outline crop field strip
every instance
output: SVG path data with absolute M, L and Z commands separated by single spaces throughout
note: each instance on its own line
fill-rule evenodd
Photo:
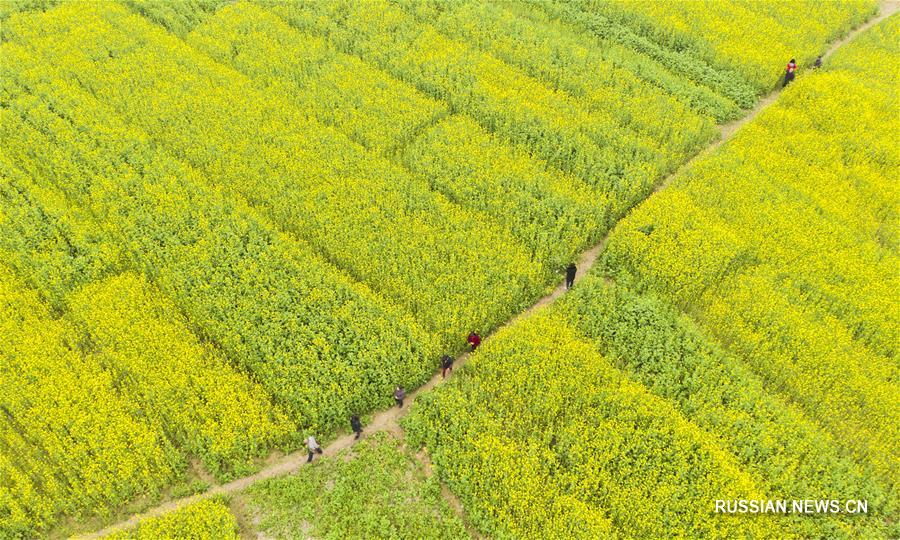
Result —
M 359 58 L 334 51 L 317 55 L 329 58 L 312 68 L 296 65 L 301 51 L 324 49 L 324 41 L 293 29 L 272 14 L 250 3 L 224 7 L 188 35 L 187 43 L 253 78 L 261 88 L 282 88 L 296 103 L 311 107 L 318 121 L 334 126 L 364 146 L 393 157 L 415 175 L 427 178 L 432 188 L 459 205 L 492 215 L 528 248 L 532 258 L 555 270 L 606 229 L 608 216 L 602 193 L 574 178 L 544 172 L 544 167 L 522 150 L 504 144 L 467 117 L 456 114 L 448 117 L 448 110 L 411 87 L 362 62 Z M 406 145 L 386 147 L 369 141 L 386 133 L 406 141 Z M 428 103 L 427 110 L 415 115 L 402 108 L 402 104 Z M 365 111 L 363 122 L 349 114 L 344 118 L 334 119 L 335 111 Z M 300 76 L 314 70 L 322 73 L 326 80 Z M 273 43 L 289 43 L 270 52 Z M 464 138 L 458 131 L 468 129 Z M 390 93 L 382 91 L 389 85 Z
M 307 381 L 307 387 L 313 386 L 308 384 L 308 377 L 302 376 L 302 372 L 295 371 L 286 376 L 279 376 L 280 374 L 263 373 L 258 370 L 262 366 L 251 364 L 250 372 L 256 374 L 258 379 L 264 382 L 266 387 L 273 393 L 278 403 L 284 405 L 289 412 L 296 413 L 299 409 L 303 409 L 310 420 L 305 419 L 301 417 L 299 423 L 304 423 L 311 420 L 313 423 L 320 419 L 316 417 L 316 413 L 313 405 L 308 402 L 304 403 L 302 392 L 297 392 L 294 382 Z M 247 348 L 243 347 L 244 343 L 239 344 L 229 343 L 220 337 L 224 332 L 225 327 L 229 319 L 223 317 L 222 309 L 216 309 L 216 304 L 215 299 L 209 298 L 209 293 L 205 293 L 206 303 L 218 316 L 219 320 L 210 322 L 208 316 L 209 311 L 203 311 L 197 312 L 197 306 L 188 300 L 189 296 L 185 295 L 190 291 L 180 291 L 181 305 L 187 315 L 194 320 L 200 319 L 202 322 L 197 325 L 197 331 L 202 335 L 210 337 L 215 340 L 229 352 L 234 356 L 238 356 L 242 358 L 247 358 Z M 136 262 L 137 266 L 146 268 L 148 273 L 153 272 L 158 280 L 167 273 L 159 270 L 167 268 L 166 266 L 159 267 L 158 260 L 149 259 L 143 252 L 138 256 L 143 259 Z M 45 275 L 52 274 L 43 265 L 44 261 L 33 260 L 23 261 L 25 264 L 37 265 L 37 268 L 28 268 L 25 272 L 32 272 L 34 276 L 38 276 L 32 281 L 39 284 Z M 37 177 L 44 178 L 46 177 L 53 178 L 52 171 L 45 171 L 40 168 L 42 165 L 34 162 L 32 172 Z M 95 118 L 107 117 L 111 116 L 109 112 L 103 108 L 95 109 Z M 94 211 L 100 215 L 108 215 L 112 208 L 117 208 L 114 206 L 104 206 Z M 341 407 L 330 407 L 329 411 L 336 418 L 341 416 Z M 78 224 L 86 230 L 91 230 L 90 221 L 80 220 L 76 220 Z M 125 235 L 129 241 L 138 240 L 138 234 Z M 44 147 L 45 142 L 38 142 L 34 139 L 31 144 L 36 147 Z M 25 250 L 19 249 L 18 254 L 27 257 L 29 248 L 26 246 Z M 164 162 L 171 159 L 171 156 L 156 156 L 162 158 L 160 161 Z M 56 187 L 63 187 L 67 182 L 63 180 L 59 180 Z M 247 360 L 242 360 L 241 364 L 245 369 L 249 366 Z M 72 95 L 77 94 L 78 87 L 71 87 Z M 92 100 L 81 91 L 81 96 L 89 102 Z M 189 259 L 183 259 L 179 261 L 182 268 Z M 321 421 L 320 425 L 327 425 L 328 419 Z M 189 215 L 182 212 L 180 215 L 190 219 Z M 88 108 L 83 101 L 79 106 Z M 193 190 L 195 198 L 198 191 L 194 188 Z M 161 232 L 165 232 L 165 223 L 162 228 Z M 360 387 L 349 384 L 347 386 L 358 388 Z M 89 89 L 93 96 L 94 89 Z M 29 133 L 29 129 L 25 129 L 25 133 Z M 271 388 L 278 388 L 272 392 Z M 110 243 L 115 244 L 115 239 Z M 532 167 L 535 171 L 538 167 Z M 62 301 L 58 297 L 57 302 Z M 241 335 L 242 341 L 245 336 Z M 26 62 L 21 65 L 28 65 Z M 47 194 L 45 189 L 43 194 Z M 95 238 L 89 240 L 93 242 Z M 106 239 L 103 240 L 105 246 Z M 130 255 L 134 255 L 134 250 Z M 283 383 L 288 383 L 288 387 Z M 517 156 L 522 157 L 521 153 Z M 257 293 L 256 298 L 260 297 Z M 359 367 L 358 362 L 355 366 Z M 353 382 L 352 377 L 349 381 Z M 45 131 L 54 131 L 45 129 Z M 175 290 L 170 287 L 169 290 Z M 47 89 L 46 85 L 43 89 Z M 539 170 L 536 174 L 540 174 Z M 199 192 L 203 192 L 202 188 Z M 23 248 L 20 244 L 19 248 Z M 118 235 L 113 235 L 114 238 Z
M 257 476 L 252 478 L 265 477 L 271 474 L 277 474 L 286 472 L 295 466 L 299 466 L 299 461 L 290 465 L 291 459 L 289 456 L 281 465 L 262 472 Z M 370 429 L 377 429 L 379 425 L 384 425 L 390 423 L 396 419 L 395 411 L 390 411 L 377 416 Z M 246 485 L 242 480 L 234 484 L 227 484 L 213 489 L 210 493 L 226 493 L 230 490 L 228 486 Z M 554 292 L 554 296 L 558 296 L 562 292 L 561 288 Z M 434 379 L 425 387 L 431 386 L 438 381 Z M 340 446 L 341 439 L 334 444 Z M 582 270 L 583 272 L 587 269 L 583 266 Z M 332 447 L 329 447 L 329 452 L 332 452 Z M 393 415 L 393 419 L 389 418 Z
M 203 321 L 202 333 L 247 363 L 261 357 L 262 351 L 277 346 L 297 347 L 302 340 L 278 339 L 276 332 L 299 336 L 305 334 L 300 292 L 316 288 L 315 282 L 329 283 L 336 305 L 353 306 L 355 318 L 368 327 L 368 337 L 382 324 L 388 325 L 384 341 L 396 334 L 393 353 L 395 363 L 406 349 L 418 356 L 417 344 L 427 350 L 427 339 L 403 314 L 388 306 L 364 288 L 353 283 L 308 251 L 304 246 L 280 234 L 237 201 L 207 187 L 194 172 L 164 152 L 149 151 L 143 162 L 136 155 L 131 163 L 99 159 L 89 152 L 96 151 L 99 143 L 128 151 L 130 139 L 128 131 L 111 132 L 115 125 L 107 119 L 104 126 L 108 133 L 94 131 L 101 138 L 84 140 L 84 163 L 90 167 L 116 167 L 104 176 L 116 179 L 110 182 L 64 165 L 64 161 L 38 160 L 28 154 L 25 147 L 9 146 L 8 153 L 20 165 L 33 167 L 33 179 L 41 179 L 43 190 L 62 189 L 77 203 L 83 203 L 98 216 L 117 215 L 117 219 L 95 227 L 98 236 L 109 228 L 113 229 L 113 241 L 125 245 L 136 266 L 147 270 L 195 321 Z M 34 126 L 50 120 L 56 135 L 72 135 L 65 143 L 72 149 L 78 133 L 56 116 L 37 116 L 50 111 L 46 107 L 27 110 L 31 124 L 15 114 L 36 102 L 29 100 L 5 110 L 4 125 L 52 157 L 52 151 L 60 149 Z M 241 340 L 225 328 L 241 329 L 240 316 L 250 321 L 263 316 L 269 317 L 267 331 L 251 339 L 248 331 Z M 337 308 L 318 314 L 320 325 L 332 317 L 350 342 L 352 322 L 337 323 L 345 315 Z M 190 267 L 203 260 L 222 274 L 212 273 L 207 284 L 191 275 Z M 274 391 L 279 380 L 296 385 L 301 381 L 287 371 L 282 375 L 270 373 Z M 359 349 L 360 359 L 345 358 L 344 362 L 364 361 L 366 355 L 375 360 L 375 350 Z M 292 303 L 292 308 L 263 315 L 276 302 Z M 282 395 L 287 406 L 293 401 L 299 415 L 298 396 Z M 67 87 L 70 102 L 87 96 Z M 239 263 L 242 254 L 253 255 L 253 264 Z M 78 103 L 85 112 L 98 101 Z M 257 306 L 255 299 L 265 298 L 270 306 Z M 231 283 L 230 287 L 209 288 L 217 282 Z M 292 350 L 290 356 L 303 357 L 302 349 Z M 296 393 L 296 388 L 283 387 L 283 392 Z M 92 118 L 103 118 L 101 107 Z M 363 323 L 366 312 L 375 318 Z M 222 298 L 222 294 L 231 291 L 233 298 Z M 351 351 L 345 349 L 339 355 L 346 358 Z M 402 330 L 402 321 L 409 322 L 408 330 Z M 166 239 L 171 243 L 156 243 L 157 239 Z M 319 306 L 328 297 L 318 297 Z M 143 208 L 155 208 L 153 215 Z M 335 369 L 343 361 L 335 359 Z M 40 265 L 39 258 L 29 261 Z M 131 187 L 131 194 L 121 188 Z
M 662 4 L 637 2 L 622 4 L 605 0 L 575 0 L 574 4 L 585 11 L 622 25 L 663 47 L 685 52 L 717 69 L 725 70 L 731 82 L 740 81 L 757 92 L 766 91 L 780 83 L 780 74 L 770 69 L 766 60 L 772 55 L 781 58 L 790 58 L 799 52 L 816 51 L 821 43 L 832 41 L 840 34 L 833 21 L 851 18 L 857 25 L 870 11 L 866 2 L 821 3 L 808 0 L 789 3 L 783 2 L 760 3 L 744 0 L 716 5 L 716 9 L 707 9 L 699 12 L 685 4 L 678 4 L 664 8 Z M 791 31 L 797 13 L 803 13 L 803 31 Z M 815 56 L 798 57 L 803 64 L 810 63 Z M 758 43 L 759 47 L 747 48 L 744 43 Z M 753 24 L 733 24 L 735 21 L 752 21 Z M 730 31 L 720 31 L 727 27 Z
M 424 93 L 447 102 L 452 110 L 469 115 L 485 129 L 495 133 L 509 142 L 526 146 L 531 153 L 557 168 L 580 178 L 606 195 L 610 203 L 610 218 L 613 222 L 674 165 L 675 159 L 662 153 L 653 138 L 623 128 L 604 113 L 584 109 L 572 96 L 544 85 L 540 81 L 488 54 L 446 37 L 430 24 L 422 23 L 411 14 L 388 2 L 337 2 L 299 5 L 273 5 L 271 9 L 297 28 L 324 37 L 337 48 L 373 63 L 399 79 L 413 85 Z M 382 17 L 373 19 L 365 13 L 380 12 Z
M 98 6 L 93 16 L 87 8 L 63 5 L 56 10 L 72 10 L 71 18 L 93 33 L 81 41 L 63 25 L 56 33 L 69 58 L 57 54 L 49 38 L 39 40 L 44 49 L 38 51 L 61 79 L 81 76 L 81 86 L 110 106 L 128 122 L 132 122 L 204 173 L 206 179 L 242 196 L 286 231 L 306 240 L 331 261 L 409 311 L 447 342 L 450 335 L 465 334 L 467 327 L 490 328 L 543 289 L 545 276 L 538 264 L 531 261 L 523 247 L 485 216 L 466 211 L 430 191 L 428 184 L 354 145 L 338 133 L 300 115 L 287 102 L 272 101 L 273 110 L 261 110 L 253 103 L 266 103 L 272 99 L 255 92 L 246 79 L 200 55 L 175 38 L 120 9 Z M 106 40 L 106 46 L 135 50 L 97 63 L 77 47 L 92 40 Z M 182 58 L 168 73 L 152 76 L 162 53 Z M 139 70 L 146 76 L 123 92 L 125 79 L 115 74 Z M 162 101 L 150 109 L 158 115 L 140 113 L 145 100 Z M 302 137 L 277 135 L 295 130 L 307 125 Z M 250 131 L 249 126 L 268 126 L 272 135 Z M 142 25 L 147 35 L 139 39 L 130 24 Z M 91 84 L 83 85 L 84 72 L 98 75 Z M 236 122 L 243 117 L 249 129 L 243 134 Z M 210 91 L 201 95 L 201 90 L 228 87 L 229 93 Z M 190 120 L 196 115 L 204 118 L 203 125 Z M 7 29 L 13 36 L 18 29 Z
M 893 150 L 896 116 L 885 85 L 897 83 L 895 71 L 866 88 L 854 81 L 858 54 L 866 55 L 867 41 L 850 45 L 836 57 L 837 68 L 818 74 L 817 84 L 798 87 L 784 106 L 769 111 L 730 144 L 731 151 L 710 159 L 680 179 L 680 184 L 623 220 L 610 242 L 605 265 L 622 279 L 667 298 L 689 312 L 722 341 L 733 344 L 768 384 L 786 394 L 844 443 L 856 459 L 870 465 L 886 479 L 896 478 L 900 439 L 896 426 L 900 418 L 895 399 L 897 370 L 894 354 L 898 313 L 891 306 L 892 291 L 896 290 L 898 261 L 895 211 L 889 202 L 896 194 L 889 171 L 897 164 Z M 679 254 L 694 253 L 692 277 L 678 275 L 680 269 L 658 265 L 660 248 Z M 776 163 L 763 157 L 773 149 L 765 145 L 779 131 L 789 153 Z M 641 238 L 649 222 L 664 235 L 651 246 Z M 742 173 L 730 177 L 728 190 L 714 179 L 725 167 Z M 684 216 L 691 226 L 661 218 L 662 214 Z M 797 151 L 804 148 L 818 149 L 817 160 Z M 884 26 L 886 36 L 897 30 L 895 18 Z M 766 227 L 778 229 L 779 238 L 767 237 Z M 759 208 L 756 212 L 740 212 L 749 203 Z M 857 98 L 849 104 L 842 97 L 849 92 Z M 695 249 L 701 237 L 708 249 Z
M 719 448 L 737 459 L 740 469 L 750 475 L 758 489 L 770 497 L 774 495 L 801 498 L 810 493 L 830 493 L 836 496 L 846 490 L 867 497 L 874 507 L 889 508 L 888 489 L 876 472 L 857 463 L 838 439 L 823 429 L 816 417 L 767 384 L 745 364 L 743 358 L 712 344 L 697 324 L 659 299 L 636 293 L 596 273 L 577 290 L 556 305 L 562 321 L 574 330 L 579 339 L 589 342 L 618 369 L 669 404 L 684 418 L 714 436 Z M 820 535 L 841 536 L 850 533 L 877 536 L 880 532 L 877 526 L 857 520 L 836 518 L 813 521 L 799 519 L 789 525 L 806 538 Z
M 659 398 L 615 368 L 587 342 L 578 339 L 564 321 L 545 309 L 496 334 L 445 391 L 424 396 L 405 432 L 410 442 L 427 445 L 452 489 L 460 495 L 474 521 L 492 536 L 534 537 L 549 524 L 570 537 L 601 538 L 611 535 L 614 527 L 629 537 L 647 536 L 664 529 L 725 534 L 746 530 L 748 525 L 725 521 L 718 529 L 702 529 L 703 514 L 691 511 L 717 493 L 727 497 L 755 499 L 763 495 L 747 471 L 742 471 L 736 458 L 719 447 L 717 439 L 677 413 L 669 401 Z M 778 524 L 769 524 L 771 537 L 783 537 L 785 532 Z M 646 462 L 635 463 L 622 456 L 637 455 Z M 631 466 L 646 474 L 633 475 Z M 564 454 L 557 454 L 556 446 L 566 449 Z M 759 537 L 763 529 L 749 529 Z M 700 493 L 695 484 L 710 491 Z
M 900 20 L 895 16 L 847 45 L 823 70 L 798 83 L 719 151 L 687 167 L 664 192 L 649 199 L 614 229 L 597 272 L 554 306 L 494 335 L 461 377 L 425 396 L 405 423 L 407 438 L 423 443 L 481 528 L 497 535 L 529 536 L 551 527 L 573 536 L 600 536 L 606 528 L 591 511 L 568 502 L 556 505 L 548 496 L 575 496 L 606 509 L 618 531 L 637 537 L 671 535 L 673 530 L 700 537 L 751 533 L 755 537 L 888 537 L 897 515 L 896 363 L 883 339 L 891 334 L 890 291 L 897 276 L 896 211 L 890 206 L 892 169 L 898 166 L 891 142 L 896 131 L 895 68 L 882 80 L 866 86 L 858 80 L 859 71 L 870 61 L 894 62 Z M 721 485 L 730 475 L 726 463 L 698 462 L 678 449 L 686 438 L 653 428 L 652 417 L 635 407 L 620 407 L 605 358 L 642 385 L 715 438 L 711 444 L 738 459 L 741 471 L 750 473 L 759 497 L 739 492 L 740 484 Z M 709 500 L 720 498 L 798 499 L 812 495 L 826 498 L 859 497 L 870 501 L 870 516 L 765 517 L 758 520 L 708 517 Z M 753 266 L 775 265 L 782 283 L 766 284 L 772 270 L 745 275 L 720 253 L 710 255 L 709 245 L 741 248 L 739 233 L 752 236 L 760 251 Z M 543 485 L 547 469 L 566 486 L 531 499 L 529 485 Z M 723 266 L 732 273 L 699 280 L 688 269 L 706 270 L 710 262 Z M 822 261 L 817 265 L 789 266 L 804 256 L 806 242 Z M 827 288 L 830 276 L 866 293 L 854 295 Z M 739 277 L 744 285 L 709 308 L 699 299 L 728 293 Z M 497 471 L 528 462 L 526 478 Z M 686 212 L 679 199 L 704 197 L 703 205 Z M 778 252 L 776 241 L 798 249 L 795 259 Z M 655 459 L 625 466 L 608 455 L 627 460 L 656 455 Z M 584 370 L 605 378 L 599 386 L 583 376 Z M 763 235 L 799 233 L 803 236 L 764 240 Z M 722 471 L 703 480 L 710 465 Z M 629 436 L 634 423 L 642 427 L 639 435 Z M 739 213 L 732 198 L 740 201 L 745 211 Z M 690 256 L 709 257 L 704 265 Z M 865 131 L 864 142 L 851 134 Z

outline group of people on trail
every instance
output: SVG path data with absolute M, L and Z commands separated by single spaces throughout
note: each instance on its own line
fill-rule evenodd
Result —
M 316 454 L 323 455 L 323 450 L 313 435 L 309 435 L 305 442 L 307 448 L 308 456 L 306 463 L 312 462 Z M 355 434 L 354 441 L 360 438 L 362 431 L 362 424 L 359 415 L 351 415 L 350 421 L 351 429 Z
M 440 363 L 442 380 L 446 378 L 448 372 L 452 372 L 454 359 L 451 355 L 445 354 L 441 359 Z M 474 351 L 480 346 L 482 338 L 476 331 L 472 330 L 468 335 L 466 341 L 469 346 L 470 352 Z M 566 269 L 566 288 L 570 289 L 574 284 L 577 268 L 574 263 L 570 263 Z M 399 408 L 403 407 L 405 396 L 405 389 L 401 386 L 396 386 L 394 392 L 394 398 Z
M 796 61 L 792 58 L 786 66 L 783 87 L 787 86 L 795 78 L 798 67 Z M 307 440 L 308 458 L 307 462 L 312 462 L 315 453 L 322 454 L 322 449 L 311 434 Z M 452 373 L 454 358 L 450 355 L 445 354 L 441 359 L 440 363 L 442 379 L 445 379 L 448 372 Z M 568 265 L 565 272 L 565 281 L 566 289 L 571 289 L 575 281 L 577 268 L 574 262 Z M 466 338 L 471 351 L 475 351 L 481 345 L 481 336 L 473 330 Z M 402 386 L 398 385 L 394 390 L 393 397 L 398 407 L 403 409 L 406 392 Z M 350 420 L 351 427 L 355 434 L 355 439 L 359 439 L 362 431 L 362 426 L 358 415 L 353 415 Z M 822 64 L 822 55 L 818 55 L 813 65 L 814 69 L 820 68 Z
M 790 82 L 794 80 L 798 68 L 795 59 L 792 58 L 788 63 L 786 67 L 784 80 L 783 87 L 786 87 Z M 823 55 L 818 55 L 813 65 L 813 69 L 817 69 L 821 67 L 823 63 Z
M 316 454 L 323 454 L 323 450 L 313 435 L 309 435 L 305 442 L 308 454 L 307 463 L 312 462 Z M 446 353 L 441 359 L 440 363 L 442 380 L 446 378 L 448 372 L 452 373 L 454 361 L 454 357 Z M 474 351 L 480 346 L 482 339 L 480 334 L 473 330 L 467 336 L 466 341 L 470 352 Z M 358 440 L 362 432 L 362 423 L 359 415 L 355 414 L 350 417 L 350 426 L 355 435 L 353 440 Z M 404 386 L 396 385 L 394 391 L 393 396 L 396 403 L 399 408 L 403 408 L 406 396 L 406 392 Z M 573 286 L 577 269 L 573 262 L 566 269 L 566 276 L 565 281 L 567 290 Z
M 323 450 L 311 434 L 306 441 L 308 456 L 307 462 L 311 462 L 315 454 L 322 454 Z M 787 86 L 795 77 L 798 68 L 795 59 L 791 59 L 786 66 L 783 88 Z M 452 373 L 454 358 L 446 353 L 441 359 L 440 365 L 442 379 L 445 379 L 448 372 Z M 577 269 L 574 262 L 568 265 L 565 272 L 565 281 L 566 289 L 570 289 L 574 285 Z M 471 351 L 475 351 L 481 344 L 481 336 L 473 330 L 469 334 L 466 341 Z M 398 407 L 403 409 L 406 392 L 402 386 L 397 385 L 394 390 L 393 397 Z M 359 439 L 362 432 L 362 425 L 358 414 L 350 417 L 350 424 L 355 435 L 354 439 Z M 813 65 L 814 69 L 820 68 L 822 64 L 822 55 L 818 55 Z

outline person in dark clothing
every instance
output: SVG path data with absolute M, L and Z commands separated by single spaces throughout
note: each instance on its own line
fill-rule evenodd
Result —
M 313 435 L 311 435 L 306 439 L 306 444 L 308 451 L 308 456 L 307 463 L 312 462 L 314 455 L 314 453 L 322 455 L 323 451 Z
M 452 372 L 453 361 L 454 361 L 453 357 L 449 355 L 444 355 L 441 360 L 442 374 L 442 378 L 445 378 L 448 371 Z
M 566 286 L 568 290 L 573 286 L 577 270 L 576 264 L 570 263 L 566 269 Z
M 471 331 L 467 338 L 467 342 L 471 347 L 470 351 L 474 351 L 479 346 L 481 342 L 481 338 L 475 331 Z
M 794 80 L 797 67 L 795 59 L 791 59 L 786 68 L 785 77 L 783 87 L 786 87 L 790 82 Z
M 350 421 L 351 427 L 355 435 L 355 439 L 359 439 L 361 435 L 362 429 L 362 425 L 360 419 L 358 415 L 352 415 Z
M 405 391 L 402 386 L 395 386 L 394 396 L 395 400 L 400 408 L 403 408 L 404 400 L 406 396 Z
M 817 69 L 821 67 L 823 63 L 823 59 L 822 55 L 819 55 L 816 59 L 813 65 L 814 69 Z

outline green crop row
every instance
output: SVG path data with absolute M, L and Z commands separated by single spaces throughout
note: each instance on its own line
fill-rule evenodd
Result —
M 57 77 L 48 83 L 45 63 L 9 42 L 2 52 L 25 72 L 5 72 L 3 79 L 7 87 L 19 82 L 35 93 L 8 96 L 2 124 L 6 150 L 38 183 L 54 185 L 76 203 L 91 211 L 100 223 L 111 230 L 135 268 L 147 275 L 174 301 L 200 335 L 217 343 L 235 365 L 252 374 L 301 427 L 324 428 L 344 423 L 350 412 L 390 403 L 390 389 L 399 382 L 409 385 L 422 380 L 431 369 L 425 360 L 435 355 L 430 335 L 418 329 L 412 320 L 314 255 L 306 247 L 280 233 L 240 201 L 208 186 L 202 175 L 153 144 L 146 135 L 119 122 L 115 114 L 89 94 Z M 32 149 L 42 150 L 39 159 Z
M 505 140 L 528 147 L 533 153 L 553 166 L 577 176 L 607 194 L 618 215 L 641 198 L 672 164 L 659 147 L 661 143 L 646 135 L 625 129 L 603 112 L 586 111 L 571 96 L 548 87 L 538 80 L 490 55 L 443 35 L 431 25 L 421 23 L 412 15 L 384 0 L 369 0 L 362 2 L 298 3 L 294 4 L 273 3 L 270 9 L 298 28 L 321 36 L 340 50 L 359 56 L 426 93 L 449 103 L 452 111 L 468 114 L 486 129 L 502 136 Z M 380 17 L 371 17 L 369 13 L 379 13 Z
M 612 54 L 612 48 L 570 26 L 552 21 L 539 10 L 526 8 L 510 2 L 498 3 L 471 1 L 443 1 L 423 2 L 415 0 L 404 0 L 404 9 L 418 14 L 419 20 L 431 23 L 448 37 L 471 44 L 521 69 L 555 89 L 563 91 L 576 98 L 581 106 L 593 114 L 610 116 L 609 122 L 618 124 L 622 129 L 638 131 L 658 141 L 664 157 L 674 163 L 679 162 L 716 136 L 713 119 L 705 115 L 698 115 L 685 104 L 648 81 L 641 79 L 629 64 L 620 65 L 605 57 Z
M 790 529 L 780 522 L 743 520 L 711 513 L 715 499 L 759 499 L 764 494 L 733 456 L 721 448 L 719 438 L 689 422 L 672 404 L 632 381 L 568 326 L 564 317 L 541 311 L 496 333 L 448 383 L 419 399 L 404 424 L 411 443 L 427 447 L 444 480 L 461 499 L 476 526 L 493 537 L 603 538 L 620 533 L 629 537 L 711 537 L 745 535 L 756 537 L 784 537 Z
M 433 330 L 449 348 L 471 329 L 486 330 L 526 304 L 543 289 L 547 274 L 538 262 L 530 260 L 524 247 L 486 216 L 460 208 L 430 191 L 428 183 L 352 143 L 336 131 L 307 118 L 279 97 L 258 92 L 246 78 L 219 65 L 158 28 L 116 6 L 63 6 L 42 20 L 43 25 L 9 26 L 13 41 L 33 47 L 53 69 L 55 77 L 75 82 L 155 140 L 206 173 L 204 178 L 244 198 L 275 221 L 284 230 L 306 240 L 332 262 L 412 313 L 423 327 Z
M 381 431 L 370 435 L 337 455 L 319 458 L 293 475 L 267 480 L 253 485 L 247 493 L 249 511 L 258 519 L 258 528 L 263 534 L 276 538 L 376 538 L 457 539 L 468 538 L 463 524 L 442 496 L 440 481 L 428 472 L 401 440 Z
M 664 191 L 648 200 L 615 228 L 602 264 L 619 280 L 650 291 L 682 307 L 758 374 L 770 391 L 781 392 L 824 427 L 858 462 L 878 470 L 896 499 L 900 445 L 900 412 L 896 405 L 898 392 L 897 335 L 900 319 L 895 291 L 899 287 L 896 209 L 896 187 L 898 111 L 894 86 L 864 80 L 861 64 L 876 57 L 896 74 L 900 20 L 894 17 L 836 58 L 838 66 L 800 78 L 781 99 L 719 151 L 699 162 Z
M 184 464 L 183 459 L 165 436 L 162 426 L 154 419 L 144 417 L 139 407 L 118 392 L 116 379 L 102 367 L 103 355 L 83 352 L 76 330 L 65 320 L 53 319 L 46 304 L 4 265 L 0 265 L 0 536 L 7 538 L 27 538 L 51 524 L 60 512 L 72 516 L 107 512 L 137 496 L 155 493 L 174 479 Z
M 187 43 L 252 78 L 263 89 L 279 88 L 324 123 L 338 127 L 344 133 L 368 147 L 389 154 L 400 153 L 402 163 L 458 205 L 489 214 L 528 248 L 532 259 L 555 271 L 565 266 L 588 241 L 596 239 L 606 227 L 604 196 L 577 179 L 548 169 L 523 150 L 507 145 L 474 121 L 458 114 L 441 121 L 447 110 L 403 82 L 369 66 L 356 57 L 328 49 L 323 40 L 293 29 L 274 15 L 252 4 L 243 3 L 223 8 L 188 36 Z
M 727 100 L 722 111 L 716 115 L 720 120 L 728 117 L 728 101 L 742 109 L 750 108 L 757 99 L 757 91 L 750 82 L 733 68 L 717 68 L 687 51 L 672 49 L 658 43 L 611 18 L 597 8 L 591 0 L 577 0 L 570 2 L 559 0 L 520 0 L 531 5 L 539 7 L 552 17 L 581 28 L 591 33 L 601 40 L 614 42 L 653 60 L 657 64 L 681 78 L 689 80 L 695 85 L 704 87 Z

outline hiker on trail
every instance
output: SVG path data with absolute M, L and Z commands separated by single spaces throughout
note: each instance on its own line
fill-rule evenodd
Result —
M 362 429 L 362 425 L 360 419 L 358 415 L 352 415 L 350 421 L 351 427 L 355 435 L 355 439 L 359 439 L 361 435 Z
M 783 87 L 787 87 L 788 83 L 794 80 L 795 74 L 797 67 L 795 59 L 791 59 L 786 68 L 785 77 Z
M 447 370 L 448 371 L 452 372 L 453 361 L 454 361 L 453 357 L 449 355 L 444 355 L 441 360 L 442 374 L 442 379 L 446 377 Z
M 306 439 L 306 444 L 308 451 L 308 455 L 307 464 L 313 460 L 314 454 L 323 454 L 323 451 L 313 435 L 311 435 Z
M 394 398 L 397 403 L 399 408 L 403 407 L 405 397 L 406 397 L 405 391 L 402 386 L 396 386 L 394 393 Z
M 474 330 L 470 332 L 467 338 L 467 342 L 471 347 L 470 351 L 474 351 L 481 344 L 481 338 Z
M 566 286 L 568 290 L 573 286 L 577 270 L 576 264 L 570 263 L 566 269 Z
M 816 69 L 820 68 L 823 64 L 822 55 L 819 55 L 816 59 L 813 65 L 813 68 Z

